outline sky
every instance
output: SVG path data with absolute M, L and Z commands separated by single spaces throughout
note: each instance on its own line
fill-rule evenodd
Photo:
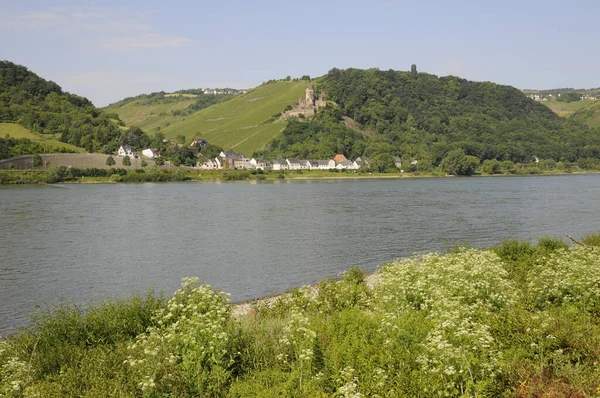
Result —
M 521 88 L 545 89 L 566 87 L 583 88 L 600 87 L 600 54 L 598 41 L 600 6 L 599 0 L 494 0 L 371 0 L 367 1 L 339 0 L 270 1 L 266 0 L 159 1 L 153 0 L 67 0 L 63 1 L 33 0 L 0 0 L 0 59 L 23 65 L 43 78 L 57 82 L 64 90 L 87 97 L 97 106 L 104 106 L 124 98 L 144 93 L 192 88 L 251 88 L 271 79 L 308 75 L 315 77 L 323 75 L 333 68 L 370 68 L 407 70 L 415 63 L 419 71 L 440 75 L 454 75 L 477 81 L 489 81 Z

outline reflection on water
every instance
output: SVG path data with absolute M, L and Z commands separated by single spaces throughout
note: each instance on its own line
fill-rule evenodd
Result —
M 125 295 L 153 286 L 169 293 L 176 290 L 183 276 L 196 276 L 217 288 L 231 293 L 234 302 L 272 294 L 338 274 L 352 265 L 359 265 L 369 273 L 382 263 L 423 251 L 441 250 L 459 244 L 486 247 L 507 238 L 534 239 L 539 236 L 583 235 L 600 231 L 598 198 L 600 194 L 600 175 L 574 176 L 482 178 L 441 178 L 402 180 L 292 180 L 262 182 L 83 185 L 28 187 L 1 187 L 0 193 L 0 335 L 26 323 L 28 314 L 43 302 L 54 303 L 61 299 L 82 303 L 95 299 Z

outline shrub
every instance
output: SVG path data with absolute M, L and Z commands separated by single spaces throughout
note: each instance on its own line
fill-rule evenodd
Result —
M 600 247 L 600 234 L 591 234 L 586 236 L 582 239 L 582 243 L 589 246 Z

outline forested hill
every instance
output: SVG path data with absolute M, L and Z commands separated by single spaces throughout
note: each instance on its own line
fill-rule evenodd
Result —
M 109 114 L 97 108 L 86 98 L 65 92 L 56 83 L 43 79 L 24 67 L 7 61 L 0 61 L 0 123 L 5 122 L 17 123 L 38 134 L 59 134 L 60 141 L 84 148 L 89 151 L 114 150 L 120 144 L 125 142 L 135 146 L 140 141 L 148 140 L 146 135 L 139 130 L 133 131 L 120 127 L 121 122 L 116 114 Z
M 349 69 L 343 70 L 333 69 L 321 79 L 316 91 L 324 93 L 332 106 L 304 127 L 294 122 L 269 146 L 267 154 L 310 157 L 323 151 L 352 151 L 351 156 L 359 154 L 371 157 L 384 153 L 422 160 L 426 163 L 437 165 L 451 150 L 460 149 L 482 160 L 491 159 L 530 162 L 534 158 L 573 161 L 582 158 L 600 158 L 600 131 L 560 117 L 543 105 L 528 98 L 518 89 L 486 82 L 474 82 L 452 76 L 443 77 L 417 72 L 415 67 L 412 72 Z M 361 130 L 368 133 L 358 137 L 339 126 L 344 118 L 347 122 L 349 116 Z M 326 131 L 332 131 L 335 137 L 329 137 Z M 333 128 L 328 127 L 336 121 L 339 125 Z

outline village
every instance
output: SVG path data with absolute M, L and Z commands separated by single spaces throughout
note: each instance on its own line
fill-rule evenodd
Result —
M 235 153 L 234 151 L 221 151 L 219 155 L 213 158 L 203 158 L 198 161 L 194 168 L 202 170 L 262 170 L 267 171 L 271 170 L 275 171 L 294 170 L 356 170 L 369 166 L 368 160 L 359 157 L 354 160 L 349 160 L 342 154 L 337 154 L 332 158 L 328 159 L 308 160 L 289 158 L 270 161 L 254 158 L 249 158 L 242 154 Z M 135 150 L 129 146 L 125 145 L 119 148 L 117 155 L 123 157 L 138 158 L 139 156 Z M 142 151 L 142 156 L 152 160 L 160 157 L 160 153 L 154 149 L 148 148 Z M 193 140 L 189 147 L 194 147 L 207 144 L 206 140 Z M 396 168 L 401 169 L 402 161 L 400 157 L 394 156 L 394 163 Z M 409 162 L 414 165 L 419 161 L 414 159 Z

